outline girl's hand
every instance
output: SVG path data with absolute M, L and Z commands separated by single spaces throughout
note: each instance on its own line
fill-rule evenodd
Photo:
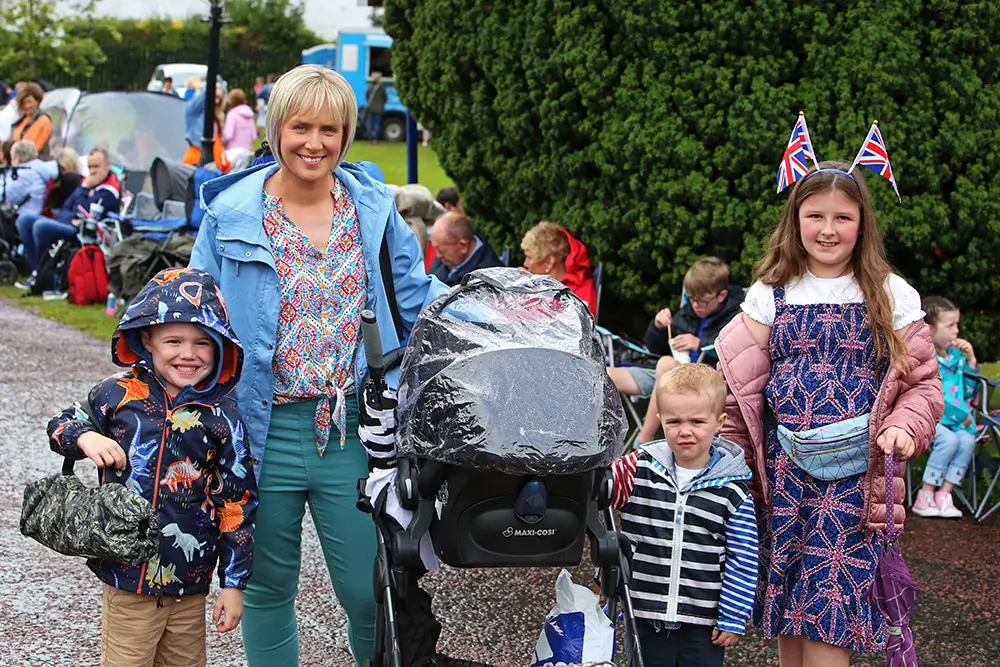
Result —
M 77 441 L 77 445 L 82 452 L 100 468 L 112 467 L 119 470 L 124 470 L 127 464 L 126 455 L 118 443 L 113 440 L 93 431 L 89 431 L 80 435 Z
M 915 443 L 912 436 L 903 429 L 896 427 L 889 427 L 878 437 L 876 443 L 886 455 L 893 453 L 898 461 L 905 461 L 914 455 L 915 447 Z
M 231 631 L 239 625 L 243 614 L 244 604 L 241 590 L 234 588 L 225 588 L 220 594 L 215 604 L 213 615 L 213 620 L 219 633 L 223 633 Z
M 671 325 L 672 321 L 672 314 L 670 308 L 665 308 L 656 313 L 654 321 L 657 328 L 664 329 Z
M 954 342 L 954 346 L 958 348 L 960 352 L 964 355 L 971 366 L 975 366 L 976 358 L 972 345 L 968 340 L 957 338 Z
M 712 644 L 726 648 L 732 648 L 740 641 L 740 635 L 726 631 L 722 631 L 717 628 L 714 628 L 712 634 Z

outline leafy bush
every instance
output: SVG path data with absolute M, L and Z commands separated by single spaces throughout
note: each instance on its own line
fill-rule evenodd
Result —
M 1000 253 L 1000 154 L 994 141 L 1000 113 L 1000 5 L 992 1 L 924 0 L 761 1 L 725 0 L 514 0 L 468 3 L 451 0 L 394 0 L 386 3 L 385 28 L 394 38 L 393 61 L 399 93 L 418 119 L 433 131 L 435 148 L 486 236 L 496 245 L 518 245 L 521 234 L 540 219 L 554 219 L 584 240 L 608 272 L 605 306 L 636 327 L 666 301 L 676 302 L 683 274 L 694 258 L 715 253 L 731 261 L 737 278 L 746 281 L 788 194 L 775 195 L 775 172 L 797 112 L 804 109 L 821 159 L 853 159 L 873 118 L 879 119 L 905 202 L 899 207 L 888 183 L 867 171 L 892 262 L 924 294 L 945 293 L 963 305 L 965 326 L 985 359 L 1000 356 L 1000 338 L 988 335 L 1000 322 L 1000 276 L 994 268 Z

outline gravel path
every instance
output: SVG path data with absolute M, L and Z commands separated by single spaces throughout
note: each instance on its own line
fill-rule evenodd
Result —
M 59 556 L 20 535 L 17 526 L 24 483 L 58 470 L 59 460 L 48 448 L 43 430 L 50 416 L 72 401 L 83 397 L 94 383 L 115 370 L 110 361 L 109 344 L 24 311 L 0 300 L 0 603 L 0 667 L 94 665 L 99 664 L 100 585 L 81 560 Z M 1000 520 L 993 518 L 981 527 L 966 521 L 938 522 L 909 517 L 903 545 L 915 577 L 925 588 L 913 617 L 921 667 L 1000 665 L 1000 560 L 996 557 L 1000 536 Z M 556 570 L 444 571 L 425 577 L 425 584 L 434 596 L 434 608 L 445 628 L 440 650 L 456 656 L 511 667 L 527 666 L 543 617 L 552 603 Z M 333 596 L 313 528 L 307 514 L 299 601 L 301 665 L 305 666 L 348 667 L 351 663 L 346 647 L 345 619 Z M 245 665 L 239 632 L 221 635 L 209 630 L 209 666 L 232 667 Z M 727 656 L 727 664 L 760 666 L 777 664 L 776 649 L 749 637 Z M 875 667 L 885 663 L 879 656 L 863 656 L 852 664 Z M 585 563 L 574 570 L 574 579 L 584 583 L 592 571 Z M 94 468 L 88 462 L 79 466 L 80 474 L 93 480 Z

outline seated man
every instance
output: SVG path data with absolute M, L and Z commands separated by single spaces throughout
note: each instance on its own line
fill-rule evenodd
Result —
M 501 266 L 501 262 L 491 247 L 474 233 L 471 220 L 463 214 L 456 212 L 450 212 L 438 218 L 431 230 L 430 239 L 437 255 L 428 273 L 437 277 L 448 286 L 454 286 L 460 284 L 465 275 L 477 269 Z
M 39 214 L 42 210 L 49 182 L 57 178 L 59 174 L 58 166 L 55 162 L 39 160 L 36 146 L 29 141 L 18 141 L 11 146 L 11 166 L 21 168 L 5 172 L 1 187 L 3 187 L 7 202 L 17 206 L 19 215 Z
M 566 230 L 552 222 L 543 221 L 528 231 L 522 239 L 521 247 L 525 255 L 523 268 L 534 274 L 546 274 L 566 285 L 582 300 L 587 304 L 591 314 L 596 315 L 597 304 L 596 291 L 593 280 L 593 274 L 585 245 L 574 237 Z
M 744 294 L 741 287 L 729 284 L 730 272 L 728 265 L 716 256 L 697 260 L 690 268 L 684 278 L 683 285 L 688 297 L 687 302 L 673 315 L 668 307 L 660 310 L 648 327 L 645 338 L 645 346 L 649 351 L 661 356 L 655 369 L 631 366 L 609 368 L 608 372 L 620 393 L 631 395 L 650 396 L 650 403 L 638 439 L 639 443 L 650 442 L 654 437 L 659 426 L 655 396 L 650 393 L 658 377 L 680 364 L 700 361 L 713 365 L 719 360 L 713 350 L 706 351 L 702 358 L 702 347 L 713 346 L 718 333 L 739 313 Z
M 111 170 L 111 164 L 107 151 L 95 147 L 88 156 L 89 175 L 82 181 L 81 185 L 54 214 L 56 218 L 49 218 L 39 215 L 21 215 L 17 221 L 17 226 L 32 273 L 25 281 L 16 284 L 20 289 L 31 290 L 40 257 L 50 246 L 60 240 L 72 238 L 76 235 L 84 219 L 100 220 L 110 213 L 118 213 L 120 206 L 120 187 L 116 176 Z

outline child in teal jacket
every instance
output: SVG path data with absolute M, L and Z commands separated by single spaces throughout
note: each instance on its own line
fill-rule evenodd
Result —
M 972 345 L 966 340 L 958 338 L 960 313 L 957 305 L 942 297 L 933 296 L 924 300 L 925 321 L 934 328 L 934 339 L 941 376 L 945 402 L 944 414 L 937 425 L 930 455 L 923 477 L 923 483 L 913 507 L 914 514 L 926 517 L 961 518 L 963 513 L 952 503 L 952 490 L 961 484 L 973 457 L 976 441 L 976 426 L 970 401 L 975 397 L 975 383 L 963 374 L 977 371 L 978 365 Z

